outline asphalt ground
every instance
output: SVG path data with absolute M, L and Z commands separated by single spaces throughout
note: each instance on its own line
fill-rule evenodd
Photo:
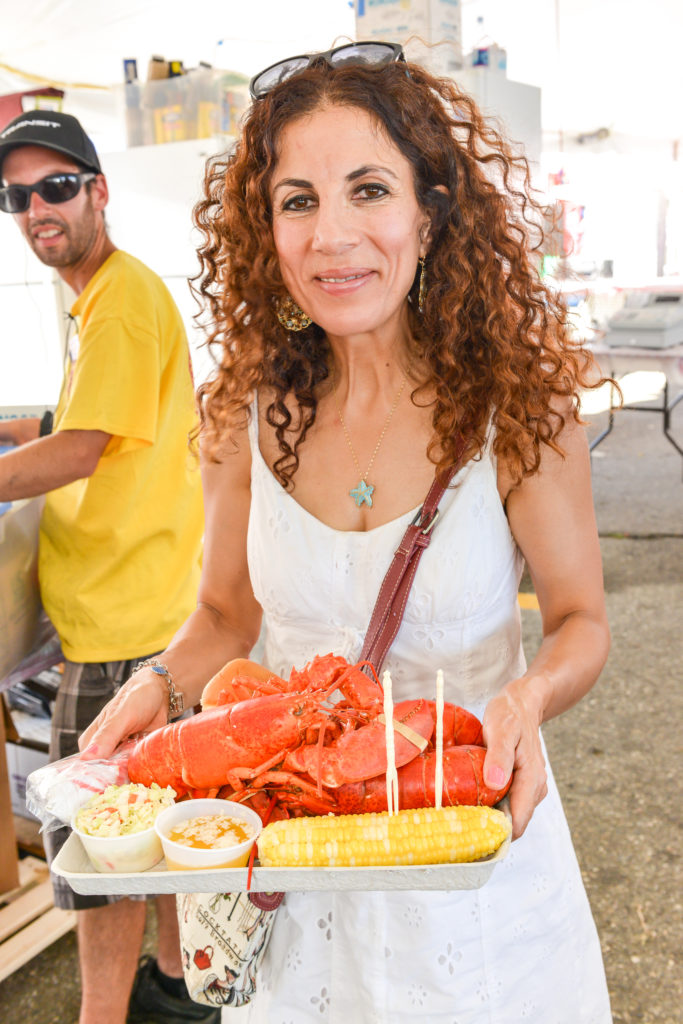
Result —
M 681 751 L 683 636 L 683 460 L 663 435 L 661 414 L 619 412 L 614 429 L 592 454 L 593 482 L 613 643 L 608 663 L 594 689 L 577 707 L 543 727 L 602 944 L 615 1024 L 679 1024 L 683 1018 L 683 973 L 680 964 L 683 879 L 680 866 L 681 798 Z M 0 984 L 0 1020 L 13 1024 L 75 1024 L 78 1016 L 79 988 L 75 935 L 69 933 Z M 522 611 L 526 654 L 534 652 L 541 636 L 540 614 L 532 608 Z M 683 448 L 683 401 L 673 414 L 672 433 Z M 605 426 L 606 414 L 591 415 L 587 430 L 591 439 Z M 154 920 L 151 914 L 144 948 L 154 950 Z

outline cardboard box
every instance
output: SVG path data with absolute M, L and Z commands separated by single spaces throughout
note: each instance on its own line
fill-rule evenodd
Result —
M 28 744 L 7 742 L 5 746 L 6 752 L 12 810 L 14 814 L 35 820 L 34 816 L 27 810 L 25 801 L 27 777 L 34 771 L 48 763 L 49 757 L 47 751 L 36 749 Z
M 462 66 L 462 17 L 460 0 L 356 0 L 356 39 L 361 40 L 383 40 L 403 44 L 407 59 L 421 64 L 435 75 L 451 75 Z

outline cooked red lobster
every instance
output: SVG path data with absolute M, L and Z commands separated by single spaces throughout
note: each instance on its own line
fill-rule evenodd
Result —
M 364 663 L 350 665 L 344 658 L 331 654 L 314 658 L 300 671 L 293 669 L 287 681 L 249 660 L 232 660 L 205 686 L 201 713 L 155 731 L 140 740 L 131 753 L 128 770 L 131 781 L 172 787 L 180 794 L 204 795 L 208 791 L 252 805 L 262 816 L 274 796 L 277 816 L 375 811 L 387 809 L 386 778 L 387 762 L 382 688 L 375 674 L 363 672 Z M 435 702 L 420 698 L 394 704 L 395 754 L 401 809 L 435 805 L 435 753 L 433 742 L 436 719 Z M 483 783 L 482 725 L 473 714 L 451 703 L 444 703 L 443 804 L 496 804 L 511 785 L 494 791 Z

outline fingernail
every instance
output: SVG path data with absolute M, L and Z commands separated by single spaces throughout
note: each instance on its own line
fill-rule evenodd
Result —
M 486 775 L 488 784 L 492 787 L 500 787 L 504 785 L 507 780 L 507 776 L 502 768 L 498 766 L 492 766 L 487 770 Z
M 96 756 L 98 752 L 98 748 L 96 744 L 91 744 L 83 750 L 83 754 L 91 756 Z

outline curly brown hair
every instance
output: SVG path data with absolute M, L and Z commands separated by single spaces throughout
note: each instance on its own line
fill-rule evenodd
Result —
M 414 401 L 421 391 L 431 393 L 433 434 L 427 454 L 441 470 L 454 464 L 460 435 L 469 437 L 468 456 L 477 458 L 484 445 L 491 415 L 496 428 L 495 450 L 507 463 L 516 482 L 538 470 L 543 444 L 561 451 L 556 439 L 566 420 L 557 408 L 562 397 L 579 423 L 578 391 L 600 385 L 589 352 L 571 337 L 564 302 L 540 278 L 538 270 L 545 209 L 534 197 L 527 161 L 478 110 L 474 102 L 449 79 L 438 79 L 413 63 L 334 67 L 318 61 L 253 104 L 233 153 L 208 162 L 203 197 L 194 210 L 194 221 L 204 237 L 198 253 L 201 267 L 192 287 L 210 320 L 208 345 L 219 352 L 213 376 L 198 388 L 201 428 L 208 455 L 215 459 L 238 422 L 244 422 L 254 391 L 265 386 L 273 396 L 265 415 L 275 432 L 281 454 L 273 468 L 284 487 L 291 487 L 303 441 L 316 416 L 318 388 L 331 372 L 330 351 L 324 332 L 316 323 L 298 334 L 286 332 L 277 320 L 277 305 L 286 295 L 273 238 L 269 187 L 283 127 L 323 106 L 340 105 L 359 108 L 373 117 L 412 166 L 417 200 L 431 218 L 431 245 L 427 260 L 429 286 L 422 313 L 417 311 L 417 276 L 408 298 L 415 359 L 427 374 L 413 392 Z M 292 416 L 285 398 L 292 397 L 299 414 Z

